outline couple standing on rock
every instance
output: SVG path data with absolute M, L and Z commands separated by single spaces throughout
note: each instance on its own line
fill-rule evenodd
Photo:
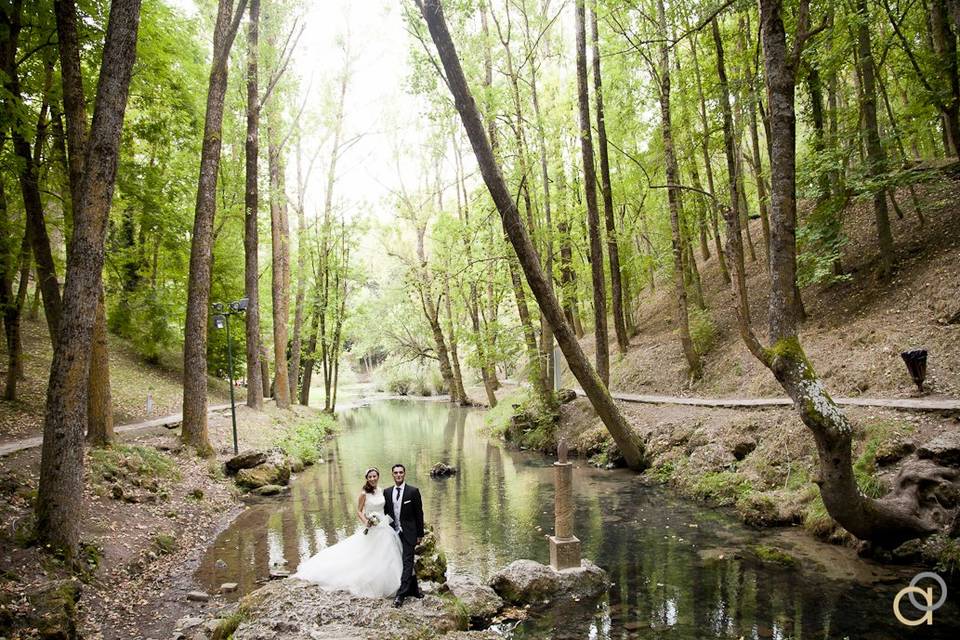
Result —
M 380 475 L 376 468 L 368 468 L 358 503 L 357 516 L 364 528 L 342 541 L 324 549 L 301 564 L 294 577 L 318 583 L 325 589 L 345 590 L 355 595 L 370 597 L 388 597 L 395 594 L 394 607 L 400 607 L 406 597 L 423 597 L 418 585 L 414 569 L 414 552 L 424 535 L 424 521 L 421 496 L 417 488 L 405 482 L 405 466 L 397 463 L 391 469 L 395 486 L 385 491 L 378 487 Z

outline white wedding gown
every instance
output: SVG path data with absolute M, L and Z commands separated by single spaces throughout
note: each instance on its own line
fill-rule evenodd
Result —
M 370 528 L 365 535 L 362 526 L 357 532 L 338 543 L 327 547 L 300 564 L 293 577 L 318 583 L 325 589 L 350 591 L 353 595 L 369 597 L 392 597 L 400 587 L 402 568 L 401 543 L 397 534 L 390 525 L 391 518 L 384 513 L 385 498 L 379 487 L 373 494 L 367 494 L 364 509 L 364 516 L 376 515 L 380 524 Z

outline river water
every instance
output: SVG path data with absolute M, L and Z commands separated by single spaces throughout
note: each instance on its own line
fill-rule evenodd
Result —
M 908 628 L 894 618 L 892 601 L 918 569 L 882 567 L 856 558 L 852 551 L 815 542 L 803 533 L 791 530 L 755 531 L 745 527 L 730 515 L 676 498 L 664 488 L 644 486 L 632 472 L 597 470 L 578 461 L 574 466 L 575 532 L 582 542 L 584 556 L 607 570 L 614 584 L 600 605 L 573 606 L 502 631 L 517 640 L 529 638 L 675 638 L 834 639 L 957 638 L 960 631 L 960 608 L 954 591 L 934 614 L 934 624 Z M 514 559 L 527 558 L 548 563 L 546 535 L 553 529 L 553 461 L 544 455 L 509 450 L 482 435 L 483 413 L 433 402 L 384 401 L 341 413 L 342 433 L 330 443 L 326 461 L 298 474 L 287 497 L 256 502 L 216 539 L 203 559 L 196 577 L 213 592 L 224 582 L 239 582 L 241 595 L 258 587 L 275 568 L 295 570 L 300 561 L 352 533 L 357 525 L 354 514 L 365 468 L 376 465 L 389 483 L 389 468 L 399 461 L 407 466 L 408 482 L 421 488 L 427 525 L 433 527 L 448 558 L 449 569 L 487 577 Z M 756 545 L 774 546 L 800 559 L 799 569 L 762 563 L 753 551 Z M 438 460 L 457 466 L 459 474 L 445 479 L 431 479 L 427 471 Z M 923 615 L 904 600 L 900 608 L 906 618 L 917 619 Z

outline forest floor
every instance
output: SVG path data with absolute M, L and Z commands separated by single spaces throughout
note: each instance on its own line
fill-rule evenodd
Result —
M 182 404 L 182 358 L 177 354 L 169 354 L 163 357 L 160 363 L 146 363 L 127 342 L 110 334 L 109 339 L 110 383 L 115 425 L 120 425 L 179 412 Z M 45 321 L 40 317 L 35 320 L 23 319 L 21 325 L 24 368 L 24 378 L 17 384 L 18 398 L 15 402 L 0 401 L 0 444 L 41 434 L 47 384 L 52 357 L 52 349 Z M 211 377 L 207 379 L 210 405 L 222 404 L 229 401 L 229 385 L 224 381 Z M 5 366 L 1 376 L 6 377 L 7 352 L 4 341 L 0 346 L 0 363 Z M 152 414 L 147 412 L 147 394 L 152 396 Z
M 960 276 L 960 184 L 948 178 L 915 186 L 926 222 L 919 226 L 906 188 L 897 194 L 906 218 L 891 220 L 897 251 L 897 270 L 886 283 L 875 277 L 876 235 L 870 203 L 853 202 L 844 215 L 844 232 L 849 238 L 841 260 L 849 279 L 832 285 L 807 287 L 802 293 L 808 317 L 800 332 L 802 346 L 833 396 L 913 399 L 919 396 L 899 355 L 905 349 L 923 347 L 929 351 L 925 398 L 960 398 Z M 689 497 L 734 508 L 745 522 L 759 526 L 802 524 L 816 536 L 838 542 L 854 543 L 826 513 L 814 483 L 818 461 L 813 439 L 790 407 L 735 409 L 617 402 L 646 443 L 652 481 L 667 483 Z M 637 331 L 626 355 L 617 354 L 611 325 L 611 389 L 615 392 L 709 398 L 724 397 L 757 398 L 785 397 L 775 379 L 748 351 L 739 338 L 729 285 L 724 284 L 715 255 L 704 262 L 698 249 L 697 257 L 714 334 L 703 356 L 704 377 L 690 384 L 674 321 L 675 296 L 667 277 L 658 278 L 655 291 L 644 290 L 635 315 Z M 952 438 L 960 448 L 958 412 L 907 412 L 875 407 L 845 407 L 855 433 L 854 453 L 858 480 L 866 491 L 882 496 L 895 478 L 902 460 L 938 436 Z M 586 399 L 562 406 L 561 423 L 555 431 L 528 423 L 520 445 L 551 451 L 560 435 L 599 465 L 612 463 L 608 436 Z M 759 338 L 765 341 L 767 293 L 760 220 L 751 221 L 751 231 L 758 251 L 757 262 L 748 262 L 751 311 Z M 939 539 L 923 550 L 913 549 L 902 558 L 960 571 L 960 544 Z M 581 341 L 591 360 L 596 349 L 590 332 Z
M 177 619 L 207 607 L 205 603 L 187 602 L 187 593 L 198 588 L 193 575 L 205 547 L 243 508 L 241 492 L 223 476 L 223 462 L 233 455 L 230 410 L 211 411 L 208 424 L 215 456 L 204 460 L 179 443 L 179 431 L 161 427 L 118 436 L 119 443 L 108 450 L 88 451 L 85 463 L 85 487 L 81 536 L 87 570 L 79 581 L 56 558 L 29 543 L 39 471 L 40 448 L 29 448 L 0 458 L 0 636 L 11 638 L 41 638 L 44 627 L 67 627 L 69 617 L 77 621 L 84 639 L 167 638 Z M 117 414 L 135 420 L 140 402 L 134 391 L 152 386 L 159 411 L 178 410 L 179 380 L 173 372 L 125 361 L 122 349 L 112 349 L 112 374 Z M 297 405 L 288 411 L 279 411 L 269 400 L 264 412 L 255 412 L 238 403 L 238 432 L 242 449 L 271 447 L 290 427 L 315 419 L 319 411 Z M 210 394 L 209 404 L 222 403 L 222 396 Z M 127 380 L 132 380 L 129 393 L 122 392 Z M 42 404 L 31 409 L 42 416 Z M 130 398 L 129 407 L 119 403 Z M 28 380 L 34 377 L 28 367 Z

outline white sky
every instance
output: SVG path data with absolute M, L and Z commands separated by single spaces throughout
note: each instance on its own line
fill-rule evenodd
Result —
M 305 27 L 289 70 L 300 79 L 301 92 L 310 87 L 307 111 L 319 109 L 319 97 L 325 83 L 330 83 L 342 69 L 343 54 L 336 41 L 348 33 L 354 64 L 346 99 L 343 140 L 362 135 L 338 161 L 335 200 L 349 218 L 359 214 L 385 222 L 394 215 L 386 200 L 399 184 L 394 149 L 418 141 L 422 128 L 416 99 L 406 94 L 404 86 L 408 72 L 407 57 L 409 42 L 401 16 L 402 4 L 397 0 L 307 0 L 299 5 Z M 321 150 L 308 184 L 305 215 L 312 217 L 322 212 L 330 142 Z M 190 17 L 197 14 L 195 0 L 164 0 Z M 295 166 L 291 148 L 288 154 L 288 190 L 292 197 L 295 187 Z M 414 167 L 404 166 L 405 180 L 413 180 Z M 309 158 L 316 146 L 305 142 L 303 152 Z M 290 112 L 300 108 L 290 104 Z M 234 49 L 234 57 L 243 49 Z

